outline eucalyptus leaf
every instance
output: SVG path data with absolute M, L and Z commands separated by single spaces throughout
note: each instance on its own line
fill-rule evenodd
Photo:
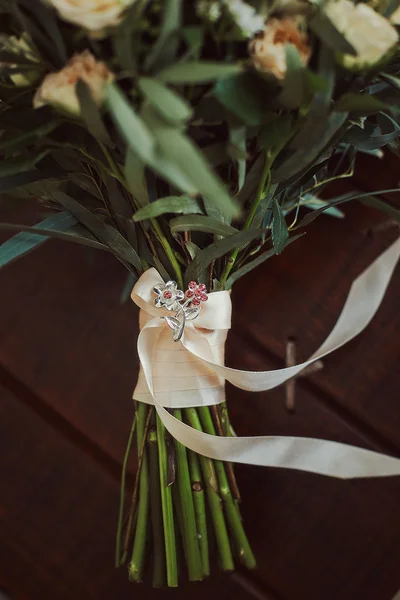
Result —
M 155 150 L 155 140 L 143 121 L 135 112 L 119 88 L 112 83 L 107 86 L 107 103 L 114 121 L 122 136 L 133 151 L 146 163 L 151 163 Z
M 213 261 L 220 258 L 234 249 L 246 246 L 249 243 L 262 235 L 263 230 L 250 229 L 244 230 L 217 241 L 200 251 L 195 257 L 187 269 L 184 278 L 186 283 L 192 280 L 200 281 L 204 278 L 204 274 L 206 270 Z
M 125 159 L 124 172 L 129 189 L 131 193 L 140 206 L 144 206 L 149 202 L 145 176 L 145 171 L 143 163 L 137 154 L 129 148 L 128 148 Z
M 313 167 L 321 154 L 328 148 L 334 145 L 344 133 L 344 128 L 347 118 L 347 113 L 332 113 L 326 121 L 316 126 L 315 137 L 314 143 L 309 148 L 299 148 L 293 152 L 272 171 L 272 181 L 283 182 L 293 179 L 307 170 Z
M 155 79 L 147 78 L 140 78 L 138 82 L 139 88 L 147 99 L 168 122 L 177 123 L 183 123 L 192 117 L 193 111 L 189 103 L 175 92 L 171 90 L 160 82 Z
M 32 152 L 21 155 L 15 158 L 8 159 L 0 161 L 0 180 L 5 177 L 9 177 L 15 175 L 21 174 L 26 171 L 29 171 L 49 153 L 49 150 L 45 150 L 40 152 Z
M 226 285 L 226 289 L 231 289 L 234 283 L 239 279 L 270 258 L 276 255 L 275 249 L 271 248 L 261 254 L 232 273 L 227 280 Z M 302 233 L 293 236 L 287 239 L 285 246 L 286 247 L 298 239 L 302 237 L 306 233 Z
M 285 247 L 289 236 L 288 229 L 282 209 L 276 198 L 273 203 L 273 218 L 271 228 L 272 239 L 274 248 L 276 254 L 280 254 Z
M 251 73 L 239 73 L 232 76 L 223 78 L 218 81 L 214 87 L 213 94 L 224 107 L 248 125 L 255 126 L 259 125 L 264 121 L 267 114 L 265 103 L 265 98 L 261 88 L 262 82 Z
M 324 212 L 330 207 L 347 202 L 354 200 L 360 200 L 367 201 L 367 203 L 369 198 L 370 203 L 374 202 L 373 197 L 370 193 L 362 193 L 355 191 L 357 192 L 349 192 L 330 200 L 327 205 L 311 213 L 306 214 L 297 225 L 296 229 L 300 227 L 304 227 L 308 225 L 317 218 L 320 214 Z M 392 189 L 384 190 L 379 190 L 379 194 L 383 194 L 396 193 L 400 192 L 400 188 L 396 188 Z M 391 214 L 392 217 L 397 219 L 398 217 L 396 212 Z M 375 201 L 375 205 L 377 208 L 376 203 Z
M 13 224 L 0 224 L 0 229 L 9 229 L 13 230 L 17 229 L 21 232 L 3 243 L 0 247 L 0 268 L 34 249 L 46 241 L 47 238 L 37 233 L 37 231 L 44 230 L 51 230 L 54 234 L 54 230 L 64 231 L 68 229 L 78 221 L 69 212 L 62 212 L 51 216 L 35 226 L 27 228 L 29 232 L 21 231 L 25 227 Z
M 238 230 L 216 219 L 214 219 L 208 216 L 200 215 L 190 215 L 171 219 L 169 222 L 170 229 L 172 234 L 183 231 L 199 231 L 205 233 L 210 233 L 216 235 L 220 235 L 225 237 L 234 234 L 238 232 Z
M 0 229 L 4 230 L 15 231 L 17 230 L 25 234 L 33 234 L 32 237 L 29 237 L 29 241 L 35 242 L 37 237 L 39 243 L 35 243 L 35 247 L 40 244 L 45 242 L 48 238 L 52 238 L 70 242 L 96 249 L 111 252 L 110 248 L 100 242 L 83 226 L 77 223 L 69 226 L 68 231 L 60 229 L 44 229 L 40 228 L 40 234 L 35 232 L 39 229 L 37 225 L 31 227 L 22 224 L 0 223 Z M 19 236 L 15 235 L 12 239 L 13 241 Z M 9 239 L 4 245 L 10 241 Z
M 370 206 L 377 209 L 386 214 L 392 219 L 400 223 L 400 209 L 394 207 L 389 204 L 381 199 L 371 195 L 369 195 L 361 200 L 364 205 Z
M 179 168 L 194 189 L 215 206 L 225 215 L 229 217 L 238 215 L 238 209 L 236 203 L 231 199 L 227 190 L 219 178 L 210 166 L 201 151 L 188 136 L 176 129 L 171 127 L 166 127 L 155 130 L 155 135 L 160 148 L 168 159 Z
M 151 51 L 145 61 L 145 71 L 154 68 L 160 68 L 168 64 L 174 60 L 178 48 L 179 42 L 178 34 L 182 18 L 183 0 L 164 0 L 161 6 L 163 11 L 161 29 L 159 36 Z
M 102 243 L 106 244 L 117 257 L 136 268 L 138 272 L 141 272 L 141 264 L 139 256 L 125 238 L 114 228 L 102 222 L 92 213 L 76 201 L 66 194 L 62 192 L 54 192 L 54 199 L 70 212 L 94 234 Z
M 148 204 L 137 211 L 133 217 L 134 221 L 142 221 L 147 219 L 159 217 L 164 214 L 172 213 L 181 214 L 194 214 L 202 212 L 198 203 L 195 199 L 188 196 L 168 196 L 157 200 Z
M 93 98 L 88 85 L 81 79 L 77 81 L 76 89 L 75 87 L 80 106 L 81 116 L 87 126 L 88 130 L 96 139 L 105 144 L 112 146 L 111 140 L 107 130 L 103 122 L 100 112 L 96 103 Z
M 25 171 L 19 172 L 13 175 L 9 175 L 4 177 L 0 176 L 0 193 L 5 193 L 10 191 L 16 188 L 22 188 L 27 185 L 47 178 L 47 176 L 43 175 L 40 171 L 36 170 L 29 170 Z
M 359 93 L 346 93 L 339 98 L 334 105 L 333 110 L 340 112 L 356 112 L 365 115 L 379 112 L 387 107 L 386 103 L 371 95 Z
M 163 82 L 175 84 L 188 84 L 207 83 L 237 74 L 243 69 L 240 65 L 228 64 L 220 62 L 202 61 L 187 61 L 189 62 L 176 63 L 166 68 L 157 74 L 157 78 Z

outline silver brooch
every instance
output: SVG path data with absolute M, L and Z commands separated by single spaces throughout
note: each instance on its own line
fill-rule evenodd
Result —
M 201 303 L 208 300 L 207 290 L 204 284 L 193 281 L 189 282 L 188 289 L 184 292 L 179 289 L 175 281 L 169 281 L 165 283 L 160 283 L 154 286 L 153 290 L 156 295 L 154 302 L 155 306 L 159 308 L 163 308 L 175 313 L 173 316 L 165 316 L 163 317 L 173 332 L 173 337 L 174 341 L 179 341 L 182 337 L 186 321 L 195 319 L 199 315 L 201 308 Z

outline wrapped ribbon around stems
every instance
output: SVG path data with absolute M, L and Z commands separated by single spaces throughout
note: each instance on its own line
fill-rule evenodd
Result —
M 179 343 L 174 342 L 164 317 L 167 311 L 154 306 L 153 287 L 162 280 L 156 269 L 150 269 L 143 274 L 133 288 L 132 299 L 140 308 L 140 333 L 138 339 L 138 350 L 141 368 L 134 396 L 136 400 L 154 404 L 160 418 L 171 435 L 188 448 L 213 459 L 263 466 L 300 470 L 345 479 L 392 476 L 400 475 L 400 459 L 342 443 L 320 439 L 283 436 L 228 437 L 210 435 L 196 430 L 178 420 L 165 409 L 217 404 L 225 400 L 224 387 L 225 380 L 242 389 L 255 392 L 269 390 L 285 382 L 313 362 L 322 358 L 345 344 L 361 332 L 373 318 L 381 303 L 400 255 L 400 237 L 368 267 L 353 283 L 341 313 L 332 331 L 317 351 L 306 362 L 290 367 L 270 371 L 252 372 L 224 367 L 224 349 L 226 337 L 231 323 L 231 307 L 230 294 L 226 291 L 211 293 L 208 301 L 195 321 L 187 322 Z

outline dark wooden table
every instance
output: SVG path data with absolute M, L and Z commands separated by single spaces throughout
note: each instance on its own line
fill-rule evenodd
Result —
M 208 595 L 220 598 L 286 600 L 391 600 L 400 587 L 400 478 L 360 481 L 340 481 L 302 473 L 242 466 L 236 469 L 243 496 L 243 515 L 260 567 L 249 577 L 214 574 L 208 582 L 163 591 L 128 584 L 126 571 L 113 568 L 114 539 L 121 463 L 132 415 L 131 394 L 139 368 L 135 348 L 137 312 L 132 303 L 119 304 L 126 273 L 111 257 L 52 240 L 33 253 L 0 271 L 0 398 L 1 493 L 0 498 L 0 588 L 16 600 L 89 600 L 141 598 L 198 598 Z M 228 365 L 257 370 L 283 366 L 287 338 L 296 337 L 298 358 L 307 358 L 331 329 L 352 280 L 398 233 L 396 226 L 379 227 L 387 218 L 367 206 L 348 206 L 344 221 L 322 216 L 304 238 L 239 282 L 233 292 L 234 322 L 228 345 Z M 286 411 L 284 389 L 251 395 L 228 386 L 228 394 L 234 428 L 241 434 L 269 434 L 311 436 L 342 441 L 400 456 L 399 364 L 400 280 L 398 270 L 378 315 L 365 333 L 326 360 L 323 371 L 297 382 L 295 414 Z M 373 159 L 364 162 L 357 185 L 382 188 L 398 186 L 398 163 L 394 158 L 383 164 Z M 11 214 L 3 207 L 0 218 L 20 221 L 22 212 Z M 26 222 L 35 222 L 29 210 L 22 210 Z M 380 177 L 371 178 L 372 168 Z

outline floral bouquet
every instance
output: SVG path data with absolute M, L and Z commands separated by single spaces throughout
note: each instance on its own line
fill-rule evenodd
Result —
M 320 196 L 328 182 L 351 176 L 359 151 L 380 157 L 383 145 L 398 149 L 400 84 L 399 11 L 397 0 L 303 0 L 197 0 L 0 0 L 0 191 L 4 200 L 37 200 L 41 211 L 48 210 L 47 218 L 33 227 L 3 223 L 0 228 L 21 231 L 0 247 L 0 265 L 4 265 L 53 237 L 112 253 L 128 270 L 127 284 L 140 311 L 139 355 L 142 368 L 134 394 L 135 414 L 123 468 L 116 564 L 127 565 L 131 581 L 142 581 L 149 572 L 154 586 L 178 586 L 178 555 L 182 574 L 194 581 L 207 577 L 214 561 L 225 571 L 233 570 L 237 561 L 249 569 L 257 566 L 240 516 L 240 495 L 231 462 L 237 461 L 297 468 L 343 477 L 399 474 L 398 461 L 368 453 L 368 469 L 357 449 L 342 455 L 346 446 L 327 441 L 322 448 L 333 448 L 336 462 L 325 453 L 317 466 L 318 448 L 303 440 L 286 442 L 236 437 L 230 425 L 224 390 L 225 378 L 248 390 L 269 389 L 295 374 L 305 364 L 275 373 L 248 373 L 224 367 L 224 349 L 231 315 L 230 289 L 235 281 L 300 238 L 303 228 L 323 212 L 341 216 L 337 205 L 353 200 L 364 200 L 398 219 L 398 212 L 380 199 L 355 192 L 325 200 Z M 388 281 L 378 277 L 384 263 L 394 269 L 398 248 L 390 249 L 360 281 L 378 281 L 383 290 Z M 132 498 L 125 510 L 125 478 L 130 452 L 136 452 L 137 472 Z M 372 316 L 362 312 L 350 335 L 357 334 Z M 326 354 L 350 337 L 336 338 L 319 350 Z M 381 299 L 371 292 L 372 315 Z M 366 296 L 358 285 L 353 303 Z

